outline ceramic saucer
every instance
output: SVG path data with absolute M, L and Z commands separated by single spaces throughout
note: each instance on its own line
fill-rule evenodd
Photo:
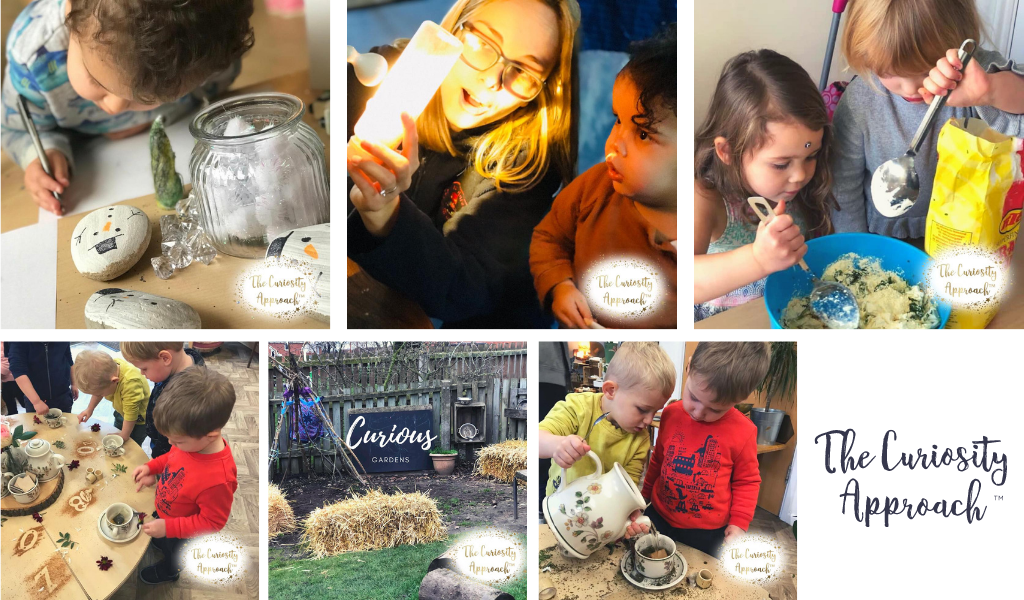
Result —
M 98 522 L 98 529 L 102 536 L 107 540 L 114 543 L 126 543 L 131 541 L 141 533 L 141 527 L 138 527 L 138 517 L 136 514 L 131 521 L 136 525 L 134 526 L 129 525 L 129 534 L 123 539 L 114 538 L 107 530 L 103 521 L 105 512 L 100 514 Z
M 659 578 L 647 578 L 638 572 L 634 576 L 634 554 L 626 550 L 620 564 L 620 568 L 625 578 L 634 585 L 646 590 L 653 591 L 670 589 L 684 580 L 687 572 L 688 566 L 684 558 L 677 552 L 673 557 L 672 564 L 668 574 Z

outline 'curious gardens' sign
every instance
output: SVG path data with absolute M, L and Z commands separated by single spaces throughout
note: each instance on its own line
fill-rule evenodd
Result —
M 429 452 L 437 440 L 437 436 L 433 434 L 433 410 L 428 405 L 379 408 L 353 409 L 349 411 L 349 426 L 346 435 L 346 442 L 358 458 L 366 472 L 376 472 L 426 470 L 433 468 Z

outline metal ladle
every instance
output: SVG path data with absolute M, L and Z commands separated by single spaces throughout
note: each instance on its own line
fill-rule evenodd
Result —
M 810 306 L 812 310 L 825 324 L 828 328 L 837 329 L 857 329 L 860 322 L 859 308 L 853 293 L 849 288 L 839 283 L 822 281 L 810 269 L 806 262 L 801 258 L 798 263 L 812 278 L 813 289 L 810 295 Z M 748 202 L 760 219 L 767 225 L 774 217 L 774 211 L 766 199 L 762 197 L 749 197 Z
M 923 120 L 911 141 L 910 147 L 903 156 L 885 162 L 876 169 L 872 177 L 871 190 L 872 199 L 876 209 L 885 217 L 897 217 L 910 210 L 918 198 L 920 190 L 920 182 L 915 166 L 915 158 L 920 148 L 926 133 L 931 130 L 938 113 L 946 103 L 952 90 L 944 95 L 934 97 Z M 962 66 L 959 72 L 964 73 L 976 48 L 975 40 L 967 38 L 959 48 L 958 55 Z M 964 50 L 969 44 L 971 50 Z

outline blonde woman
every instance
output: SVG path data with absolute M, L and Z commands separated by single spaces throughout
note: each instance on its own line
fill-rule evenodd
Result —
M 534 290 L 528 262 L 532 231 L 546 213 L 559 186 L 573 179 L 576 152 L 573 98 L 576 73 L 574 42 L 580 14 L 576 0 L 459 0 L 440 24 L 463 41 L 465 51 L 417 122 L 405 118 L 405 136 L 400 152 L 364 141 L 362 148 L 376 158 L 370 161 L 349 153 L 347 168 L 352 181 L 349 197 L 355 210 L 348 220 L 348 255 L 375 278 L 411 297 L 434 319 L 449 327 L 549 327 Z M 349 131 L 372 92 L 359 84 L 349 69 Z M 397 45 L 373 49 L 393 62 L 401 52 Z

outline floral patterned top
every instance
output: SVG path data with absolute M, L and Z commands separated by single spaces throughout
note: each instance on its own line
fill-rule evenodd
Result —
M 745 203 L 726 201 L 727 225 L 721 237 L 708 245 L 707 255 L 730 251 L 755 242 L 757 227 L 746 215 L 754 216 L 751 208 Z M 744 286 L 716 299 L 694 306 L 694 321 L 696 322 L 758 298 L 764 296 L 765 278 Z M 801 210 L 792 204 L 787 206 L 787 210 L 806 237 L 808 230 L 806 220 Z

